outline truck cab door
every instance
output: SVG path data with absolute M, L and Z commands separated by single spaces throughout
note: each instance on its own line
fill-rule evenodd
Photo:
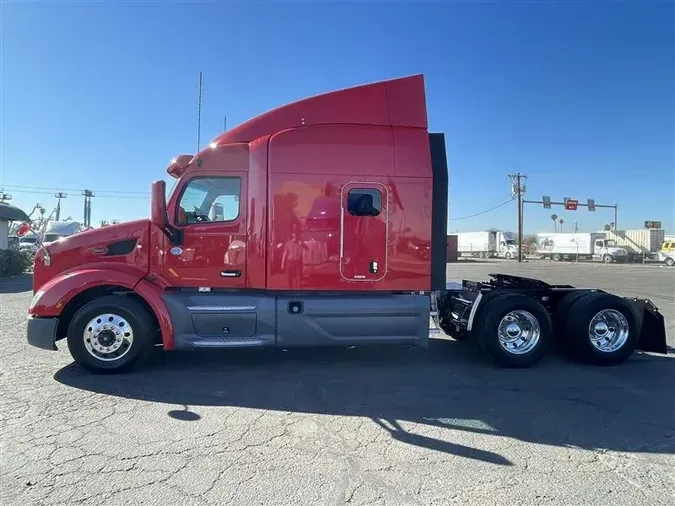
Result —
M 595 259 L 600 259 L 605 255 L 606 249 L 605 240 L 601 239 L 596 239 L 593 244 L 592 253 L 592 257 Z
M 202 173 L 191 178 L 180 188 L 173 221 L 183 234 L 183 242 L 179 245 L 171 245 L 166 240 L 163 255 L 164 273 L 174 286 L 183 287 L 241 288 L 246 286 L 246 197 L 246 173 L 238 173 L 230 172 L 225 176 L 221 174 Z
M 386 186 L 380 183 L 355 182 L 346 184 L 342 189 L 341 200 L 340 273 L 343 279 L 350 281 L 377 281 L 382 279 L 387 275 L 388 261 L 387 255 L 388 249 L 388 192 Z

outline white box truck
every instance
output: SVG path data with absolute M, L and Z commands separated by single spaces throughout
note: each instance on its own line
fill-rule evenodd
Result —
M 494 229 L 476 232 L 461 232 L 453 235 L 457 235 L 458 253 L 461 256 L 484 258 L 488 258 L 497 257 L 511 259 L 517 257 L 517 243 L 515 233 Z
M 556 261 L 569 260 L 594 260 L 608 263 L 617 262 L 626 262 L 629 258 L 627 249 L 616 245 L 615 241 L 607 238 L 605 233 L 538 233 L 537 238 L 537 253 L 543 258 Z

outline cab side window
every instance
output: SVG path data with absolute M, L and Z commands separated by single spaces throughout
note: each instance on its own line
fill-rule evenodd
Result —
M 181 195 L 177 211 L 176 222 L 179 226 L 197 223 L 228 222 L 236 220 L 239 215 L 239 206 L 241 187 L 241 179 L 234 177 L 196 177 L 188 182 Z
M 354 188 L 349 191 L 347 199 L 347 206 L 349 214 L 356 216 L 378 216 L 382 210 L 382 196 L 380 190 L 367 188 L 369 189 Z

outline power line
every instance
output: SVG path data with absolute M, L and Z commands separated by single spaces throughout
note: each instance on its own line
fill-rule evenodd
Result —
M 55 191 L 64 191 L 79 192 L 82 190 L 80 189 L 71 188 L 55 187 L 31 186 L 27 185 L 4 185 L 5 187 L 12 188 L 20 188 L 42 190 L 50 190 L 49 194 Z M 136 194 L 149 195 L 151 192 L 143 191 L 112 190 L 90 190 L 99 193 L 108 193 L 131 194 Z
M 455 218 L 450 218 L 449 221 L 453 221 L 466 219 L 482 215 L 488 213 L 501 207 L 513 201 L 515 199 L 513 198 L 510 199 L 499 204 L 491 208 L 481 212 L 474 214 L 466 216 Z
M 96 197 L 106 198 L 125 199 L 149 199 L 151 195 L 126 195 L 122 194 L 118 195 L 102 195 L 96 192 Z M 18 190 L 15 189 L 11 190 L 15 193 L 34 194 L 41 194 L 52 195 L 51 191 L 25 190 Z M 74 190 L 77 191 L 82 191 L 80 190 Z

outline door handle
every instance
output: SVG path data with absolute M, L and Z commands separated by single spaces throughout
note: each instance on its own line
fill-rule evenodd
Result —
M 220 276 L 223 277 L 233 278 L 237 278 L 241 276 L 241 270 L 224 270 L 220 272 Z

